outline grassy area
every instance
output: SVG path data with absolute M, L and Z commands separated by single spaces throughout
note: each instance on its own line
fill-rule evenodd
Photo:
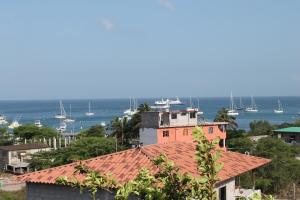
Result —
M 10 192 L 0 191 L 0 200 L 25 200 L 25 190 L 20 190 L 22 191 L 18 191 Z

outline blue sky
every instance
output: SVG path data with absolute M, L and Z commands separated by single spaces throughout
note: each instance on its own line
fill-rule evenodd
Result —
M 34 99 L 79 98 L 155 97 L 170 96 L 229 96 L 231 89 L 235 96 L 247 96 L 252 94 L 257 96 L 300 95 L 299 87 L 300 83 L 300 1 L 296 0 L 230 0 L 222 1 L 186 0 L 121 0 L 59 1 L 15 1 L 0 2 L 0 57 L 1 89 L 0 99 Z

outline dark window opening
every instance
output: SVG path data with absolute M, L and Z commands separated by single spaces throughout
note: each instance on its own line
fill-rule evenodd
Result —
M 221 188 L 219 190 L 219 200 L 226 200 L 226 186 L 225 186 Z
M 181 116 L 186 116 L 186 114 L 187 113 L 183 112 L 182 111 Z
M 177 113 L 172 113 L 171 116 L 172 119 L 177 119 Z
M 220 139 L 219 144 L 220 147 L 224 147 L 224 139 Z
M 214 132 L 213 127 L 209 127 L 208 132 L 210 134 L 212 134 Z
M 196 118 L 196 112 L 191 112 L 190 114 L 190 118 Z
M 163 137 L 169 137 L 169 131 L 163 131 Z

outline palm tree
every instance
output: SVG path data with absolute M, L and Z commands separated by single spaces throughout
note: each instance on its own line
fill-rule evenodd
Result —
M 227 128 L 230 129 L 234 130 L 235 129 L 239 126 L 238 125 L 236 121 L 236 117 L 232 116 L 229 116 L 227 113 L 227 111 L 224 107 L 222 108 L 218 111 L 214 120 L 214 122 L 227 122 L 228 124 Z

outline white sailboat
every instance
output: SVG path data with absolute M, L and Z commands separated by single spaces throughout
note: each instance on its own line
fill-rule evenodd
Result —
M 258 110 L 253 96 L 251 96 L 251 105 L 244 110 L 247 112 L 258 112 Z
M 135 98 L 130 98 L 130 105 L 129 109 L 125 110 L 124 112 L 125 116 L 130 118 L 131 117 L 138 112 L 137 106 L 137 102 Z M 133 106 L 132 104 L 133 101 Z
M 40 120 L 35 120 L 35 123 L 34 123 L 36 127 L 41 128 L 43 126 Z
M 85 113 L 86 116 L 94 116 L 95 113 L 91 112 L 91 103 L 89 100 L 89 108 L 88 112 Z
M 242 101 L 242 97 L 240 97 L 239 106 L 235 109 L 238 110 L 244 110 L 244 106 Z
M 230 105 L 228 110 L 227 113 L 228 116 L 238 116 L 239 114 L 235 109 L 234 99 L 231 91 L 230 101 Z
M 71 123 L 75 121 L 76 120 L 72 119 L 72 108 L 70 103 L 70 112 L 69 117 L 67 117 L 64 121 L 64 122 L 69 123 Z
M 284 112 L 280 99 L 278 97 L 278 105 L 277 109 L 274 109 L 274 113 L 280 114 Z
M 57 129 L 58 132 L 61 133 L 65 132 L 67 128 L 67 124 L 65 122 L 61 122 L 59 127 Z
M 7 121 L 5 116 L 0 114 L 0 125 L 4 125 L 8 124 L 8 121 Z
M 60 119 L 65 119 L 66 117 L 66 112 L 63 105 L 62 101 L 60 99 L 60 113 L 56 115 L 55 114 L 55 118 Z
M 199 97 L 198 100 L 198 108 L 197 115 L 199 116 L 204 114 L 204 112 L 200 110 L 200 106 Z
M 14 129 L 20 127 L 21 125 L 19 122 L 19 121 L 21 117 L 20 116 L 18 117 L 14 120 L 12 122 L 8 127 L 10 129 Z

